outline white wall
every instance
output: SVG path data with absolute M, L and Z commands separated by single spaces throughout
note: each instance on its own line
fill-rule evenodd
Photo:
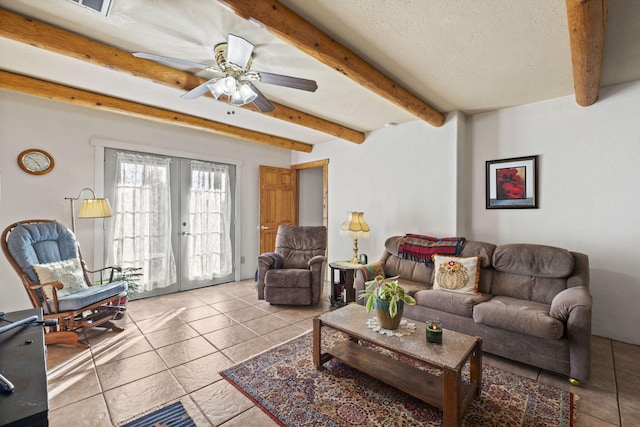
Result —
M 262 164 L 283 167 L 290 166 L 290 151 L 278 148 L 235 140 L 204 131 L 169 125 L 92 110 L 0 90 L 0 169 L 2 173 L 0 208 L 0 230 L 17 220 L 41 218 L 56 219 L 70 226 L 69 202 L 64 197 L 76 197 L 83 187 L 95 188 L 94 171 L 95 167 L 94 154 L 96 149 L 89 143 L 92 137 L 194 153 L 194 157 L 201 155 L 237 160 L 243 164 L 238 171 L 241 188 L 238 188 L 239 199 L 240 255 L 245 257 L 246 263 L 241 266 L 241 278 L 253 277 L 258 250 L 258 165 Z M 3 255 L 0 261 L 0 276 L 2 280 L 2 295 L 0 299 L 0 311 L 12 311 L 31 307 L 21 283 Z M 55 169 L 44 177 L 25 174 L 16 163 L 17 154 L 28 148 L 43 148 L 55 157 Z M 77 220 L 76 233 L 83 248 L 83 254 L 91 267 L 98 266 L 93 259 L 93 220 Z M 101 189 L 97 189 L 97 194 L 102 195 Z
M 452 236 L 456 234 L 456 178 L 458 114 L 450 114 L 444 126 L 437 128 L 420 121 L 413 122 L 372 132 L 361 145 L 339 140 L 315 145 L 312 153 L 292 153 L 292 163 L 302 163 L 328 158 L 329 202 L 328 228 L 329 252 L 330 261 L 352 259 L 353 240 L 339 235 L 339 227 L 347 217 L 347 211 L 363 211 L 365 220 L 371 228 L 370 238 L 358 240 L 359 253 L 367 253 L 370 262 L 377 260 L 382 253 L 385 239 L 390 236 L 408 233 L 425 233 L 441 236 Z
M 640 189 L 640 81 L 603 89 L 598 102 L 588 108 L 579 107 L 572 96 L 474 116 L 470 120 L 473 183 L 471 219 L 474 239 L 498 243 L 528 242 L 553 245 L 588 254 L 591 268 L 590 286 L 593 298 L 593 334 L 640 345 L 640 226 Z M 486 160 L 533 155 L 539 155 L 539 209 L 511 210 L 485 210 L 484 169 Z

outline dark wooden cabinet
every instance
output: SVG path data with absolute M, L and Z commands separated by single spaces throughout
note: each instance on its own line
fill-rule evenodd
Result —
M 9 426 L 13 427 L 24 426 L 34 427 L 48 426 L 48 402 L 46 362 L 43 325 L 39 324 L 30 324 L 16 327 L 0 334 L 0 371 L 15 387 L 13 392 L 0 391 L 0 426 Z M 39 308 L 6 313 L 0 323 L 0 327 L 8 325 L 13 322 L 35 315 L 42 321 L 42 310 Z
M 334 261 L 329 264 L 331 271 L 331 292 L 330 301 L 332 305 L 343 305 L 355 301 L 356 296 L 353 284 L 356 270 L 362 265 L 345 261 Z

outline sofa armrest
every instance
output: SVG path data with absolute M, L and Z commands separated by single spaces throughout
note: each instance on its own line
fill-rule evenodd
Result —
M 328 262 L 326 256 L 321 255 L 317 255 L 313 257 L 308 261 L 309 266 L 311 267 L 315 264 L 320 264 Z
M 258 257 L 257 269 L 256 274 L 255 286 L 258 292 L 258 300 L 264 300 L 264 290 L 265 284 L 264 280 L 266 272 L 274 266 L 276 262 L 275 258 L 269 255 L 265 254 L 260 254 Z
M 565 323 L 569 320 L 572 311 L 577 307 L 587 307 L 590 309 L 592 305 L 592 298 L 587 288 L 580 286 L 565 289 L 556 295 L 551 302 L 550 311 L 549 315 Z
M 589 380 L 591 365 L 591 320 L 592 298 L 587 288 L 580 286 L 568 288 L 557 294 L 552 301 L 550 312 L 551 316 L 562 321 L 566 324 L 566 335 L 569 342 L 570 362 L 570 378 L 585 381 Z
M 273 266 L 275 262 L 275 259 L 272 257 L 266 254 L 262 254 L 258 256 L 258 262 L 261 263 L 265 264 L 267 267 L 267 268 L 271 268 L 272 264 Z
M 372 263 L 363 265 L 357 268 L 354 274 L 354 281 L 355 297 L 357 302 L 364 305 L 364 300 L 359 298 L 360 292 L 365 289 L 367 282 L 374 280 L 376 276 L 380 275 L 386 277 L 384 269 L 384 262 L 380 261 Z

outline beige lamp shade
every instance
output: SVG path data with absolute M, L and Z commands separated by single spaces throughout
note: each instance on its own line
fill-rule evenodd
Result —
M 84 199 L 81 206 L 78 217 L 81 218 L 104 218 L 112 216 L 112 212 L 109 201 L 104 198 L 96 198 L 92 199 Z
M 341 225 L 340 230 L 340 235 L 347 235 L 356 238 L 368 238 L 369 236 L 370 229 L 368 225 L 363 218 L 364 212 L 348 212 L 348 217 L 346 221 Z
M 351 259 L 351 263 L 358 263 L 358 238 L 368 238 L 370 233 L 370 228 L 363 218 L 364 212 L 348 212 L 348 217 L 346 221 L 342 223 L 340 230 L 340 234 L 349 236 L 354 239 L 353 254 L 353 258 Z

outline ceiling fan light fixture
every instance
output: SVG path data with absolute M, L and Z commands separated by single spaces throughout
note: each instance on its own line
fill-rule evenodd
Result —
M 237 78 L 235 78 L 231 76 L 226 77 L 219 80 L 224 94 L 230 96 L 232 96 L 237 90 L 238 83 L 236 79 Z
M 249 103 L 256 99 L 257 95 L 247 83 L 240 83 L 237 90 L 230 98 L 230 104 L 236 106 L 241 106 Z
M 214 82 L 207 85 L 208 88 L 210 92 L 211 92 L 215 99 L 219 99 L 219 98 L 224 92 L 224 86 L 221 81 L 224 79 L 219 79 Z

